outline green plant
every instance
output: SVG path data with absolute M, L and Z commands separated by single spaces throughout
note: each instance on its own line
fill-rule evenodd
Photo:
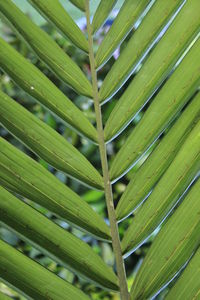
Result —
M 32 5 L 77 46 L 89 54 L 92 84 L 77 65 L 45 32 L 35 25 L 9 0 L 1 0 L 0 5 L 0 12 L 26 41 L 36 54 L 54 73 L 79 94 L 93 99 L 96 118 L 96 129 L 82 112 L 38 69 L 2 39 L 0 39 L 0 66 L 20 87 L 68 124 L 73 129 L 99 147 L 102 176 L 94 167 L 79 151 L 54 130 L 38 119 L 30 112 L 21 106 L 4 93 L 0 91 L 0 113 L 2 125 L 37 155 L 54 167 L 92 188 L 102 190 L 105 194 L 109 220 L 109 227 L 104 221 L 79 195 L 66 186 L 37 162 L 1 138 L 0 177 L 1 186 L 0 217 L 1 223 L 46 253 L 56 261 L 105 289 L 119 292 L 122 300 L 129 299 L 146 299 L 158 293 L 181 269 L 189 260 L 200 245 L 200 221 L 199 216 L 200 204 L 197 200 L 200 183 L 197 179 L 180 205 L 165 222 L 148 252 L 129 293 L 128 290 L 123 258 L 138 248 L 167 217 L 198 174 L 199 166 L 199 129 L 200 95 L 198 91 L 200 79 L 199 5 L 198 0 L 188 0 L 184 5 L 152 52 L 147 54 L 149 47 L 180 6 L 182 1 L 156 1 L 143 18 L 142 22 L 131 37 L 120 55 L 109 71 L 99 90 L 97 72 L 105 63 L 133 27 L 135 22 L 147 6 L 148 1 L 126 0 L 114 22 L 95 54 L 93 48 L 93 34 L 107 17 L 115 2 L 102 1 L 94 16 L 93 23 L 90 24 L 89 0 L 75 0 L 71 1 L 86 13 L 88 41 L 58 1 L 44 0 L 31 0 Z M 86 294 L 64 281 L 1 240 L 0 245 L 0 273 L 2 280 L 9 284 L 31 299 L 89 299 Z M 20 195 L 37 203 L 46 208 L 60 218 L 101 240 L 112 242 L 117 274 L 84 242 L 67 232 L 24 202 L 18 199 L 15 194 Z M 106 143 L 111 141 L 122 132 L 150 99 L 158 88 L 157 92 L 142 118 L 109 165 L 107 158 Z M 145 153 L 159 137 L 159 141 L 151 154 L 133 175 L 115 210 L 112 189 L 112 184 L 121 178 Z M 101 108 L 122 86 L 132 73 L 143 55 L 142 66 L 114 107 L 104 127 L 103 127 Z M 199 258 L 198 250 L 167 297 L 176 294 L 195 268 L 193 261 Z M 118 223 L 139 207 L 121 242 L 119 238 Z M 199 281 L 197 271 L 192 282 L 188 283 L 188 288 L 194 296 L 199 294 Z M 191 300 L 191 295 L 187 290 L 186 296 Z M 148 199 L 140 206 L 149 193 Z M 176 63 L 181 57 L 181 62 Z

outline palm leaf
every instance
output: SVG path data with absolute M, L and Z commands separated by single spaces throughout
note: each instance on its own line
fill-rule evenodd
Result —
M 13 4 L 11 0 L 6 1 L 2 1 L 0 5 L 0 10 L 3 14 L 11 23 L 14 27 L 33 49 L 40 59 L 44 61 L 63 81 L 67 83 L 71 86 L 78 92 L 83 95 L 92 96 L 92 89 L 91 85 L 85 76 L 74 62 L 49 36 L 49 35 L 42 30 L 38 27 L 31 21 Z
M 76 299 L 85 300 L 89 300 L 89 298 L 81 291 L 74 287 L 70 284 L 58 277 L 37 263 L 33 261 L 27 257 L 4 242 L 0 240 L 0 276 L 3 281 L 14 287 L 25 295 L 32 299 L 36 299 L 41 300 L 47 298 L 58 300 L 60 299 L 71 300 L 78 300 Z
M 169 73 L 180 55 L 184 51 L 186 47 L 192 40 L 199 29 L 199 22 L 200 14 L 198 8 L 198 1 L 188 1 L 179 13 L 166 33 L 162 38 L 150 55 L 139 72 L 130 84 L 119 100 L 112 112 L 105 126 L 105 139 L 110 140 L 121 132 L 131 121 L 149 100 L 152 95 Z M 114 86 L 114 82 L 110 82 L 110 88 Z M 106 90 L 103 82 L 102 91 Z M 133 36 L 134 38 L 138 32 L 140 27 Z M 123 62 L 119 65 L 128 65 Z M 165 4 L 168 5 L 169 1 L 165 1 Z M 120 58 L 114 65 L 114 66 L 119 62 Z M 154 17 L 152 23 L 155 24 Z M 114 74 L 118 74 L 117 69 Z M 122 75 L 122 70 L 118 72 Z M 138 38 L 141 37 L 140 31 Z M 136 46 L 131 49 L 137 49 Z M 124 57 L 128 57 L 127 53 Z M 124 51 L 120 56 L 123 56 Z M 147 28 L 149 28 L 147 23 Z M 104 82 L 106 83 L 106 78 Z M 111 73 L 111 70 L 108 75 Z
M 138 207 L 149 193 L 150 193 L 154 186 L 158 181 L 167 169 L 177 154 L 177 153 L 190 132 L 193 128 L 199 119 L 200 115 L 200 93 L 198 93 L 181 115 L 176 121 L 172 128 L 166 134 L 157 147 L 148 158 L 145 162 L 133 176 L 133 177 L 128 185 L 119 202 L 116 209 L 116 215 L 118 220 L 123 219 Z
M 3 300 L 10 300 L 12 299 L 8 296 L 4 294 L 0 291 L 0 299 Z
M 161 179 L 156 186 L 152 193 L 136 215 L 132 223 L 125 234 L 122 243 L 122 249 L 123 253 L 126 253 L 137 247 L 155 230 L 175 205 L 179 199 L 198 172 L 200 166 L 200 162 L 199 158 L 200 154 L 200 120 L 198 122 L 189 135 L 171 164 Z
M 0 67 L 22 88 L 29 94 L 35 98 L 39 101 L 45 106 L 74 128 L 79 132 L 91 139 L 96 141 L 97 137 L 96 136 L 97 134 L 95 129 L 84 115 L 54 84 L 41 72 L 33 65 L 24 58 L 15 50 L 2 39 L 0 39 Z
M 57 132 L 41 121 L 5 94 L 0 91 L 0 111 L 1 123 L 6 128 L 15 136 L 31 149 L 34 152 L 53 166 L 58 169 L 93 187 L 103 189 L 103 180 L 100 175 L 96 170 L 79 151 L 63 138 Z
M 98 30 L 105 21 L 115 4 L 116 4 L 117 0 L 111 0 L 109 1 L 105 0 L 101 0 L 99 5 L 94 15 L 92 23 L 93 34 Z
M 138 29 L 133 35 L 122 52 L 119 57 L 114 64 L 104 80 L 100 90 L 100 98 L 102 102 L 103 102 L 110 98 L 123 84 L 128 78 L 131 74 L 134 69 L 134 66 L 145 51 L 147 47 L 153 40 L 168 20 L 172 14 L 182 1 L 177 1 L 169 0 L 171 1 L 157 0 L 153 5 L 153 6 L 147 14 Z M 177 29 L 176 30 L 177 37 L 178 29 L 174 25 L 173 29 Z M 167 44 L 168 48 L 171 45 Z M 159 18 L 156 17 L 159 16 Z M 157 22 L 154 21 L 157 20 Z
M 198 299 L 200 290 L 199 291 L 200 283 L 200 248 L 199 248 L 194 255 L 179 279 L 172 288 L 168 294 L 166 298 L 166 300 L 175 299 L 179 300 L 180 299 L 190 300 L 191 299 Z
M 118 289 L 117 280 L 116 276 L 113 272 L 93 250 L 85 243 L 63 229 L 23 202 L 15 197 L 0 186 L 0 195 L 1 199 L 0 204 L 0 222 L 5 226 L 18 234 L 25 240 L 45 253 L 53 259 L 75 272 L 91 280 L 104 287 L 115 290 Z
M 86 52 L 88 52 L 88 43 L 83 33 L 82 32 L 70 16 L 64 9 L 63 7 L 58 0 L 50 1 L 52 0 L 29 0 L 30 3 L 49 21 L 58 28 L 58 29 L 62 34 L 70 39 L 74 44 L 75 45 L 81 49 Z M 90 89 L 86 92 L 89 93 Z
M 200 230 L 198 193 L 200 183 L 199 179 L 193 184 L 199 173 L 200 125 L 199 117 L 200 53 L 199 24 L 199 1 L 125 0 L 109 31 L 105 35 L 99 47 L 93 43 L 93 34 L 102 26 L 115 4 L 115 0 L 107 1 L 101 0 L 91 23 L 89 0 L 74 0 L 70 1 L 85 14 L 87 22 L 86 34 L 82 32 L 58 0 L 29 0 L 33 7 L 55 28 L 74 45 L 87 53 L 81 53 L 85 60 L 84 70 L 88 69 L 87 76 L 70 56 L 63 51 L 51 37 L 28 18 L 11 0 L 0 1 L 0 13 L 17 35 L 24 40 L 39 59 L 41 67 L 46 66 L 58 79 L 58 86 L 64 89 L 63 82 L 75 91 L 70 94 L 77 104 L 85 105 L 84 95 L 94 101 L 87 101 L 91 120 L 96 124 L 96 130 L 83 112 L 50 80 L 35 66 L 26 59 L 4 40 L 0 37 L 0 68 L 8 75 L 3 75 L 3 79 L 13 80 L 19 87 L 58 117 L 72 129 L 91 141 L 87 141 L 73 133 L 77 143 L 71 143 L 16 102 L 23 97 L 16 94 L 17 90 L 6 90 L 4 80 L 2 86 L 15 100 L 0 91 L 0 116 L 2 126 L 35 154 L 34 160 L 5 140 L 11 136 L 3 129 L 6 139 L 0 138 L 0 224 L 57 263 L 103 289 L 96 297 L 100 298 L 116 296 L 105 293 L 104 289 L 119 292 L 122 300 L 135 299 L 147 299 L 156 295 L 180 273 L 180 278 L 166 298 L 199 297 L 198 263 L 199 234 Z M 89 299 L 79 288 L 95 297 L 96 290 L 81 281 L 75 281 L 77 289 L 1 240 L 0 245 L 0 279 L 29 299 Z M 61 220 L 105 242 L 112 242 L 117 275 L 86 242 L 86 236 L 73 229 L 80 239 L 55 223 L 66 224 Z M 129 294 L 127 285 L 127 278 L 124 266 L 124 259 L 141 245 L 154 232 L 155 237 L 138 272 L 131 277 L 135 280 Z M 89 204 L 94 204 L 94 209 L 102 209 L 104 195 L 108 213 L 108 226 L 103 219 Z M 84 188 L 76 182 L 67 179 L 68 186 L 57 178 L 62 172 L 86 185 Z M 109 59 L 125 38 L 125 43 L 117 50 L 121 54 L 98 73 L 97 72 Z M 135 129 L 128 128 L 116 143 L 105 146 L 128 126 L 134 118 Z M 130 181 L 115 210 L 113 199 L 118 199 L 118 190 L 125 186 L 127 177 Z M 119 183 L 112 193 L 112 184 L 128 172 L 139 161 L 135 169 L 126 176 L 122 187 Z M 123 224 L 122 232 L 117 223 L 136 210 L 132 223 Z M 38 207 L 58 219 L 54 222 L 34 209 Z M 123 85 L 119 98 L 101 108 L 102 104 L 111 99 Z M 91 161 L 102 167 L 102 177 L 89 160 L 92 153 Z M 48 164 L 60 171 L 55 176 L 48 170 Z M 127 88 L 124 84 L 133 73 L 134 75 Z M 138 114 L 151 99 L 149 106 L 136 118 Z M 86 157 L 72 145 L 78 144 Z M 101 245 L 88 238 L 92 245 Z M 87 190 L 88 186 L 102 191 Z M 110 163 L 107 157 L 110 151 L 112 155 Z M 187 290 L 182 297 L 182 285 Z M 119 231 L 124 238 L 120 242 Z M 102 74 L 107 70 L 104 81 Z M 124 226 L 128 230 L 123 234 Z M 63 37 L 57 36 L 64 43 Z M 94 106 L 94 113 L 90 104 Z M 187 265 L 186 270 L 180 272 Z
M 0 140 L 1 149 L 0 164 L 1 167 L 0 172 L 0 181 L 1 185 L 15 192 L 36 202 L 45 207 L 63 219 L 91 233 L 100 238 L 106 239 L 110 239 L 109 228 L 98 214 L 94 212 L 92 208 L 86 203 L 75 193 L 62 183 L 42 166 L 32 159 L 11 145 L 2 138 Z
M 182 203 L 161 230 L 153 243 L 135 279 L 131 292 L 131 299 L 146 299 L 156 294 L 165 284 L 171 280 L 189 259 L 193 253 L 198 247 L 200 243 L 200 238 L 199 234 L 200 228 L 200 220 L 199 216 L 200 202 L 196 201 L 198 197 L 200 185 L 200 181 L 198 180 L 186 197 Z
M 177 68 L 170 78 L 163 87 L 150 106 L 141 121 L 135 129 L 130 135 L 123 146 L 117 154 L 111 165 L 110 174 L 112 180 L 115 180 L 127 172 L 127 171 L 140 157 L 157 138 L 183 107 L 187 102 L 190 97 L 197 89 L 200 83 L 199 73 L 200 69 L 200 40 L 199 38 Z
M 80 10 L 85 11 L 86 1 L 87 0 L 70 0 L 70 2 L 71 2 L 80 9 Z
M 133 25 L 136 20 L 139 16 L 147 4 L 147 0 L 129 0 L 125 1 L 119 13 L 111 27 L 108 33 L 105 37 L 103 41 L 98 49 L 95 59 L 96 61 L 96 68 L 100 68 L 110 57 L 114 51 L 133 27 Z

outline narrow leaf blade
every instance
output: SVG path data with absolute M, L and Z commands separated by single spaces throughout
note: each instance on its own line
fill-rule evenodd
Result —
M 101 27 L 107 18 L 109 14 L 114 6 L 116 4 L 117 0 L 111 0 L 109 1 L 105 0 L 101 0 L 99 6 L 98 6 L 93 18 L 92 22 L 92 26 L 93 34 Z
M 111 56 L 114 51 L 124 38 L 129 32 L 132 28 L 136 20 L 144 9 L 147 4 L 147 0 L 126 0 L 121 8 L 119 13 L 107 34 L 98 49 L 95 60 L 96 60 L 96 68 L 100 68 Z
M 2 280 L 32 299 L 36 299 L 40 300 L 48 298 L 58 300 L 62 299 L 65 300 L 89 300 L 89 298 L 81 291 L 76 288 L 72 285 L 57 276 L 39 264 L 35 262 L 4 242 L 0 240 L 0 276 Z
M 96 130 L 85 116 L 55 85 L 40 71 L 33 65 L 29 62 L 21 55 L 2 39 L 0 39 L 0 66 L 17 84 L 29 94 L 71 126 L 79 132 L 95 142 L 97 139 L 97 134 Z
M 0 299 L 3 300 L 10 300 L 13 298 L 11 298 L 7 295 L 3 294 L 0 290 Z
M 169 79 L 155 98 L 150 106 L 145 113 L 142 119 L 130 135 L 116 156 L 111 166 L 110 173 L 111 179 L 115 180 L 127 172 L 130 167 L 135 163 L 148 148 L 158 137 L 167 126 L 174 118 L 187 102 L 190 97 L 197 89 L 200 83 L 199 70 L 200 72 L 200 38 L 194 44 L 183 60 Z
M 43 206 L 64 220 L 73 224 L 81 229 L 90 233 L 101 239 L 110 239 L 110 235 L 109 228 L 100 216 L 85 202 L 74 192 L 62 183 L 42 166 L 7 142 L 2 138 L 0 138 L 0 182 L 2 186 L 27 198 Z
M 85 1 L 87 0 L 70 0 L 71 4 L 72 3 L 81 10 L 84 11 L 85 11 L 86 6 Z
M 173 22 L 171 26 L 156 46 L 139 72 L 119 99 L 108 120 L 105 127 L 105 139 L 110 140 L 121 132 L 131 121 L 149 100 L 154 92 L 160 85 L 169 73 L 177 60 L 184 51 L 199 30 L 199 23 L 200 13 L 198 8 L 199 4 L 198 0 L 187 1 Z M 136 44 L 132 50 L 137 49 Z M 168 4 L 169 1 L 165 1 L 165 5 Z M 133 37 L 137 35 L 137 30 Z M 124 63 L 120 65 L 124 67 Z M 155 24 L 155 17 L 153 21 Z M 141 30 L 139 26 L 138 31 Z M 139 31 L 139 38 L 141 35 Z M 151 13 L 150 9 L 149 15 Z M 153 12 L 154 7 L 152 9 Z
M 146 299 L 156 294 L 165 284 L 171 280 L 188 260 L 196 249 L 197 249 L 200 243 L 200 220 L 199 216 L 200 204 L 197 200 L 200 186 L 200 181 L 198 181 L 192 188 L 184 200 L 168 221 L 163 227 L 156 238 L 147 254 L 139 271 L 135 279 L 131 292 L 131 300 L 142 299 Z
M 199 248 L 194 255 L 191 260 L 188 264 L 186 268 L 183 272 L 178 280 L 175 284 L 170 290 L 166 297 L 166 300 L 177 299 L 175 300 L 180 300 L 182 299 L 187 300 L 194 299 L 198 299 L 199 294 L 200 290 L 200 248 Z
M 103 102 L 110 98 L 125 82 L 131 74 L 134 66 L 142 55 L 148 46 L 153 40 L 168 20 L 172 14 L 177 8 L 180 5 L 181 1 L 173 1 L 157 0 L 153 6 L 147 14 L 139 27 L 130 39 L 120 55 L 106 76 L 101 87 L 100 92 L 100 98 L 101 102 Z
M 113 271 L 103 261 L 86 243 L 69 233 L 54 223 L 31 207 L 15 197 L 3 188 L 0 186 L 0 222 L 10 230 L 15 232 L 28 242 L 35 246 L 44 253 L 45 253 L 58 263 L 60 263 L 74 272 L 79 274 L 97 283 L 97 284 L 110 289 L 118 290 L 117 278 Z
M 102 189 L 103 187 L 103 180 L 101 176 L 85 157 L 74 147 L 54 130 L 50 127 L 41 121 L 11 98 L 2 92 L 0 90 L 0 123 L 15 136 L 26 145 L 35 153 L 54 167 L 66 173 L 82 182 L 95 188 Z
M 73 87 L 78 93 L 91 97 L 92 95 L 92 87 L 90 83 L 86 77 L 80 69 L 76 64 L 57 44 L 46 32 L 41 29 L 36 25 L 19 9 L 17 7 L 11 0 L 6 1 L 0 1 L 0 10 L 3 14 L 9 21 L 12 25 L 27 42 L 35 52 L 41 60 L 45 62 L 50 69 L 54 71 L 56 75 L 69 85 Z M 55 6 L 56 2 L 49 1 Z
M 193 128 L 200 117 L 200 93 L 198 93 L 169 131 L 164 137 L 156 148 L 147 159 L 144 163 L 133 176 L 133 177 L 128 185 L 119 202 L 116 209 L 116 216 L 118 220 L 125 218 L 129 214 L 138 207 L 151 191 L 155 185 L 167 169 L 179 150 L 181 146 L 187 137 L 190 132 Z
M 58 0 L 29 0 L 30 3 L 48 20 L 54 24 L 63 35 L 67 37 L 77 46 L 81 49 L 86 52 L 88 52 L 88 42 L 85 37 L 83 33 L 73 20 L 71 17 L 60 3 Z
M 176 204 L 179 199 L 197 174 L 200 167 L 200 120 L 198 122 L 191 132 L 173 161 L 167 170 L 154 189 L 152 193 L 144 204 L 136 214 L 132 222 L 124 236 L 122 243 L 122 249 L 123 253 L 131 252 L 139 246 L 163 221 Z

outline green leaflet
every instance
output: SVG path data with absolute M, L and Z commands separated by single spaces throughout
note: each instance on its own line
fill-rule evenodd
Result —
M 72 3 L 81 10 L 84 11 L 85 11 L 85 5 L 86 7 L 85 1 L 87 0 L 70 0 L 71 4 Z
M 143 54 L 147 47 L 153 40 L 178 6 L 182 2 L 171 0 L 167 1 L 163 0 L 157 0 L 153 6 L 145 17 L 141 24 L 129 41 L 124 49 L 114 64 L 104 80 L 100 90 L 100 97 L 101 103 L 110 97 L 121 87 L 131 74 L 132 70 L 138 59 Z
M 109 228 L 100 216 L 85 202 L 75 193 L 62 183 L 42 166 L 7 142 L 2 138 L 0 138 L 0 182 L 3 187 L 10 189 L 15 192 L 34 201 L 57 215 L 66 221 L 71 223 L 101 239 L 110 239 L 110 235 Z
M 119 13 L 115 19 L 115 20 L 101 44 L 98 49 L 95 60 L 96 60 L 96 68 L 100 68 L 111 56 L 114 51 L 133 27 L 134 23 L 139 16 L 142 12 L 147 4 L 148 0 L 126 0 L 121 8 Z
M 87 96 L 92 97 L 92 87 L 90 83 L 86 77 L 80 69 L 72 59 L 58 46 L 56 42 L 52 40 L 50 36 L 44 31 L 37 26 L 23 13 L 13 4 L 11 0 L 5 1 L 0 1 L 0 10 L 2 14 L 6 17 L 13 26 L 27 42 L 32 48 L 41 60 L 45 62 L 62 80 L 71 86 L 79 93 Z M 58 2 L 50 1 L 53 6 Z M 61 7 L 60 7 L 61 11 L 65 10 Z M 37 1 L 39 5 L 41 1 Z M 45 3 L 50 2 L 45 0 Z M 56 13 L 56 7 L 55 10 Z
M 200 182 L 199 179 L 189 192 L 185 199 L 164 226 L 158 234 L 146 256 L 140 269 L 135 279 L 131 292 L 131 300 L 147 299 L 159 291 L 165 284 L 171 280 L 188 260 L 200 244 L 200 220 L 199 216 L 200 210 L 200 202 L 197 201 L 199 194 Z M 175 297 L 169 299 L 179 299 Z M 184 296 L 182 299 L 186 299 Z
M 66 173 L 82 182 L 95 188 L 102 189 L 104 185 L 102 177 L 98 172 L 82 154 L 66 140 L 54 130 L 36 117 L 31 113 L 9 97 L 7 95 L 0 91 L 0 123 L 34 152 L 54 167 Z
M 99 5 L 94 15 L 92 22 L 92 26 L 93 34 L 101 27 L 107 18 L 109 14 L 114 6 L 116 4 L 117 0 L 101 0 Z
M 61 300 L 59 299 L 68 300 L 89 300 L 89 298 L 81 291 L 43 267 L 39 264 L 4 242 L 0 240 L 0 278 L 5 282 L 20 291 L 26 296 L 32 299 L 42 300 L 46 299 Z
M 8 296 L 4 294 L 0 291 L 0 299 L 3 300 L 10 300 L 13 299 Z
M 116 209 L 116 216 L 118 220 L 123 219 L 140 205 L 145 198 L 152 189 L 157 182 L 167 169 L 179 150 L 182 144 L 200 117 L 200 93 L 198 93 L 179 118 L 173 126 L 169 131 L 164 137 L 156 148 L 147 159 L 144 163 L 133 176 L 133 177 L 128 185 L 119 202 Z
M 54 260 L 75 272 L 86 277 L 100 285 L 109 289 L 118 290 L 117 278 L 113 271 L 103 261 L 87 244 L 60 227 L 22 201 L 18 199 L 8 192 L 4 188 L 0 187 L 0 222 L 11 230 L 13 230 L 29 243 L 30 243 L 40 249 Z
M 175 284 L 171 289 L 167 295 L 165 299 L 168 300 L 174 299 L 179 300 L 183 300 L 181 299 L 188 300 L 195 299 L 197 300 L 200 294 L 200 248 L 199 248 L 194 255 L 191 260 L 188 264 L 186 268 L 181 275 L 181 276 Z
M 105 137 L 106 141 L 111 139 L 127 126 L 137 113 L 146 103 L 155 90 L 167 76 L 180 55 L 182 54 L 184 50 L 189 44 L 198 30 L 199 30 L 199 20 L 200 16 L 199 5 L 199 0 L 194 0 L 190 1 L 187 1 L 170 27 L 152 52 L 137 75 L 132 81 L 122 96 L 118 101 L 109 118 L 105 127 Z M 139 39 L 143 37 L 142 33 L 145 22 L 157 6 L 157 0 L 153 7 L 145 18 L 141 25 L 135 33 L 132 39 Z M 122 74 L 126 66 L 122 60 L 120 74 Z M 133 46 L 131 55 L 134 59 L 134 49 L 138 50 L 138 45 Z M 164 1 L 166 6 L 172 2 L 170 1 Z M 106 80 L 105 82 L 104 89 L 102 86 L 102 94 L 105 90 Z M 153 16 L 153 24 L 156 26 L 155 18 Z M 128 50 L 128 45 L 121 56 L 123 59 L 123 53 Z M 120 60 L 120 57 L 114 65 L 118 64 Z M 150 26 L 147 21 L 147 28 Z M 174 5 L 178 1 L 173 1 Z M 115 69 L 115 74 L 119 74 Z M 166 7 L 162 4 L 163 9 Z M 113 86 L 114 82 L 110 85 Z M 161 18 L 156 18 L 156 20 Z M 141 27 L 142 32 L 140 32 Z
M 33 65 L 2 39 L 0 39 L 0 66 L 19 86 L 53 112 L 75 129 L 82 134 L 94 141 L 98 140 L 97 139 L 97 134 L 96 130 L 85 116 L 55 85 L 40 71 Z
M 171 164 L 154 189 L 152 193 L 144 204 L 136 214 L 131 224 L 125 234 L 122 243 L 122 250 L 124 254 L 138 247 L 159 225 L 164 220 L 191 182 L 198 172 L 200 167 L 200 120 L 198 122 L 189 135 Z
M 64 36 L 68 37 L 73 43 L 81 49 L 86 52 L 88 52 L 88 42 L 85 37 L 83 33 L 77 25 L 63 7 L 58 0 L 29 0 L 30 3 L 49 21 L 53 23 Z M 90 87 L 87 92 L 88 94 L 91 89 Z
M 127 172 L 127 171 L 141 156 L 174 118 L 186 103 L 191 95 L 193 94 L 200 84 L 200 79 L 199 75 L 200 71 L 200 38 L 194 44 L 183 60 L 155 98 L 150 106 L 145 113 L 142 119 L 130 135 L 114 159 L 111 166 L 110 173 L 111 180 L 115 180 Z

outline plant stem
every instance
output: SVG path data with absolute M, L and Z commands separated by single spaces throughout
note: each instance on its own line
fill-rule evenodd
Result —
M 117 223 L 116 218 L 113 200 L 113 197 L 111 184 L 109 176 L 106 147 L 104 139 L 104 133 L 103 129 L 101 109 L 99 101 L 99 97 L 97 79 L 97 74 L 95 68 L 95 62 L 93 49 L 93 45 L 92 30 L 90 22 L 90 17 L 89 0 L 86 0 L 86 12 L 87 24 L 89 47 L 89 55 L 91 71 L 92 78 L 93 92 L 94 104 L 96 117 L 99 147 L 103 175 L 106 201 L 111 232 L 113 250 L 115 256 L 117 272 L 119 283 L 121 299 L 126 300 L 130 299 L 126 280 L 126 276 L 122 254 Z

